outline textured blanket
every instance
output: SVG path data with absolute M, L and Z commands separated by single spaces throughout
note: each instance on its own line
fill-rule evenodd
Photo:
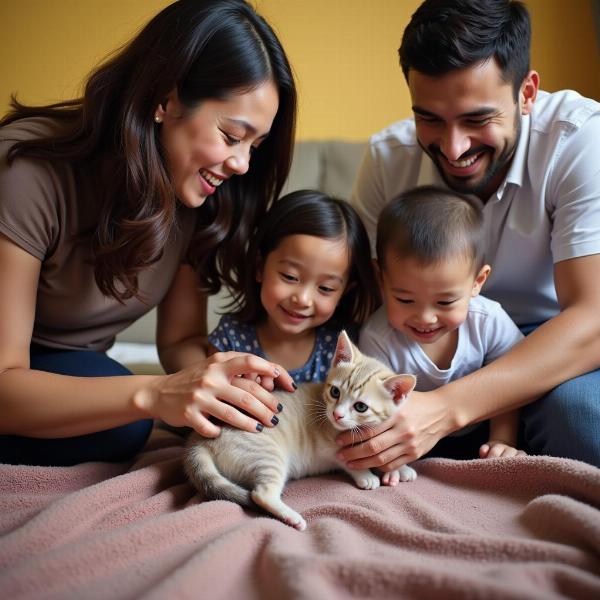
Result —
M 600 470 L 576 461 L 543 457 L 465 461 L 429 459 L 414 463 L 419 479 L 396 487 L 362 492 L 342 473 L 292 482 L 284 493 L 285 500 L 307 518 L 308 529 L 301 533 L 267 516 L 224 501 L 202 501 L 187 482 L 181 467 L 182 440 L 165 431 L 154 431 L 146 450 L 131 464 L 88 463 L 66 468 L 0 466 L 0 597 L 14 600 L 32 598 L 81 600 L 141 598 L 148 599 L 343 599 L 347 598 L 506 599 L 600 598 Z

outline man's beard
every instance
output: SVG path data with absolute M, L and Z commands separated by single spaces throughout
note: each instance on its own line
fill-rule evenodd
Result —
M 489 190 L 488 188 L 495 177 L 509 165 L 519 140 L 521 131 L 521 119 L 518 115 L 515 119 L 514 134 L 514 143 L 509 146 L 505 146 L 499 155 L 494 159 L 494 155 L 496 151 L 493 147 L 485 145 L 471 149 L 459 158 L 463 160 L 475 154 L 488 153 L 492 160 L 480 180 L 475 183 L 470 182 L 471 177 L 463 177 L 448 175 L 440 162 L 446 160 L 438 146 L 432 144 L 425 148 L 419 143 L 421 147 L 432 160 L 440 174 L 449 188 L 460 193 L 489 197 L 495 190 Z

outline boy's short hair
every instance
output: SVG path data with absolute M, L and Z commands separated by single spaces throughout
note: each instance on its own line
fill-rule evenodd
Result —
M 386 254 L 390 249 L 398 256 L 404 258 L 413 258 L 425 264 L 436 263 L 452 256 L 462 255 L 472 261 L 474 271 L 478 271 L 484 264 L 483 214 L 481 203 L 475 198 L 436 186 L 420 186 L 404 193 L 389 203 L 380 214 L 378 221 L 376 247 L 378 261 L 381 267 L 385 267 Z

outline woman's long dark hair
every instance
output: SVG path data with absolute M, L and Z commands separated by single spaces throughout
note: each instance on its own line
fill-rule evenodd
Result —
M 308 235 L 331 240 L 344 239 L 348 247 L 350 266 L 347 288 L 338 305 L 332 319 L 338 325 L 344 327 L 353 324 L 360 325 L 380 304 L 379 289 L 372 266 L 368 236 L 361 220 L 353 207 L 346 201 L 330 197 L 318 191 L 310 190 L 299 190 L 286 195 L 275 202 L 258 227 L 250 242 L 243 279 L 233 294 L 234 314 L 243 321 L 253 323 L 260 321 L 266 314 L 260 299 L 260 284 L 256 280 L 256 270 L 259 264 L 264 264 L 269 253 L 275 250 L 284 238 L 293 235 Z
M 283 49 L 272 29 L 245 0 L 178 0 L 156 15 L 130 43 L 90 75 L 82 98 L 40 107 L 25 106 L 12 97 L 12 111 L 0 122 L 1 126 L 26 117 L 48 117 L 58 124 L 56 136 L 17 142 L 8 153 L 9 163 L 21 156 L 91 166 L 108 175 L 98 182 L 103 190 L 98 226 L 90 235 L 96 282 L 103 293 L 122 300 L 138 295 L 138 272 L 158 260 L 176 222 L 176 199 L 159 145 L 159 130 L 153 119 L 157 107 L 175 87 L 180 101 L 190 110 L 206 99 L 225 99 L 236 93 L 248 91 L 272 79 L 279 93 L 279 107 L 269 135 L 253 154 L 247 175 L 228 179 L 198 210 L 197 228 L 187 258 L 199 274 L 202 288 L 206 293 L 216 293 L 223 282 L 230 287 L 239 277 L 248 238 L 272 199 L 278 197 L 289 171 L 295 130 L 296 92 L 292 72 Z

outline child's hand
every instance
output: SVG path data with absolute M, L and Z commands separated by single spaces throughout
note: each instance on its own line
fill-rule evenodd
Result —
M 491 440 L 487 443 L 482 445 L 479 450 L 479 455 L 481 459 L 487 458 L 510 457 L 518 456 L 527 454 L 523 450 L 519 450 L 499 440 Z

